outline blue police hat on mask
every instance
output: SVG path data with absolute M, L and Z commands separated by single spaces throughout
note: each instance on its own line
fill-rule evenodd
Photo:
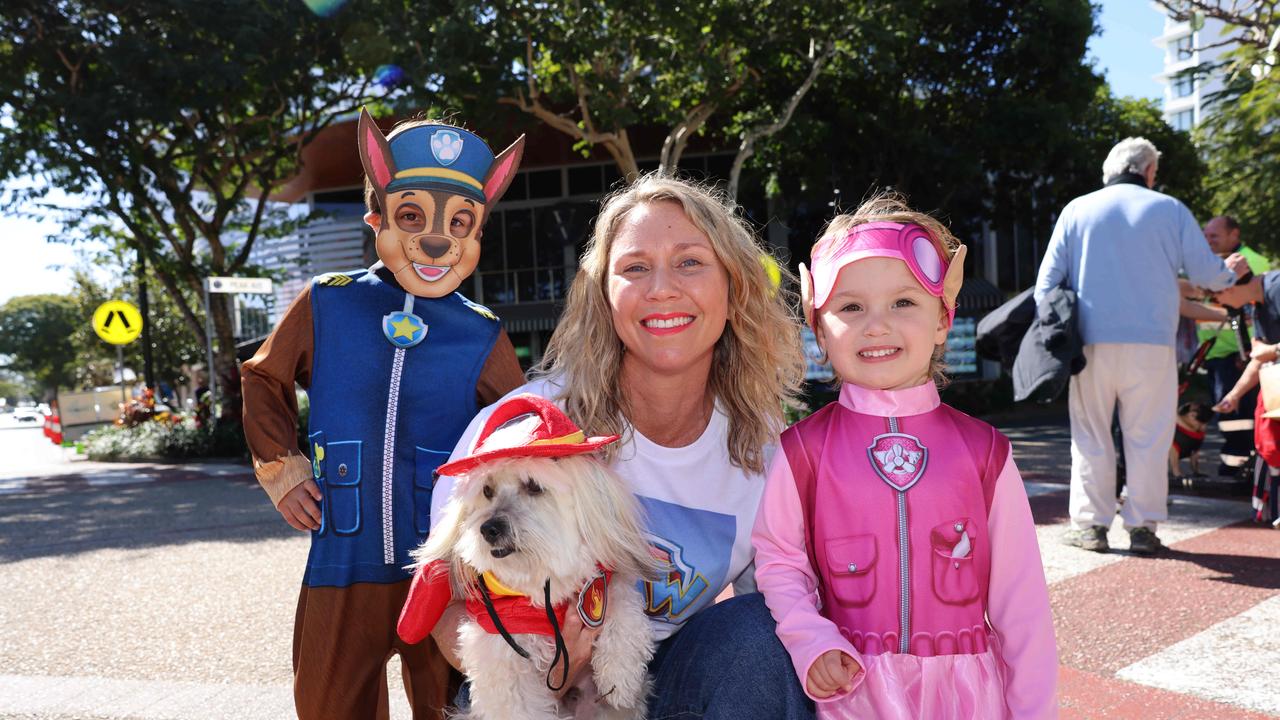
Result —
M 460 194 L 482 203 L 486 202 L 484 191 L 484 181 L 495 159 L 493 152 L 480 137 L 462 128 L 437 124 L 414 127 L 396 134 L 388 143 L 396 171 L 386 187 L 387 193 L 409 189 L 428 189 L 443 190 Z

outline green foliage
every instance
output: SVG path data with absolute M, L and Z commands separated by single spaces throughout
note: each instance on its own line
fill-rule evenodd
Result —
M 68 387 L 72 380 L 74 349 L 72 338 L 79 324 L 84 324 L 78 316 L 76 303 L 71 297 L 49 294 L 16 296 L 0 307 L 0 356 L 8 356 L 8 362 L 3 368 L 31 377 L 44 390 L 51 394 L 59 386 Z
M 239 275 L 257 238 L 273 221 L 268 195 L 296 173 L 301 149 L 334 120 L 392 92 L 374 84 L 374 68 L 397 61 L 385 41 L 385 31 L 409 13 L 429 10 L 395 1 L 365 2 L 325 19 L 312 14 L 303 3 L 262 0 L 158 0 L 136 4 L 114 0 L 13 0 L 0 7 L 0 130 L 0 179 L 37 178 L 33 187 L 23 180 L 9 185 L 5 204 L 10 211 L 56 217 L 64 224 L 56 239 L 70 241 L 93 236 L 104 227 L 127 230 L 127 243 L 140 249 L 193 335 L 204 343 L 204 310 L 189 299 L 205 275 Z M 225 308 L 217 304 L 212 313 L 219 375 L 235 375 L 231 322 Z M 66 211 L 41 201 L 52 187 L 80 197 L 89 205 Z M 224 408 L 238 412 L 239 402 L 230 397 Z
M 810 243 L 829 214 L 828 200 L 850 211 L 869 190 L 891 188 L 907 194 L 913 206 L 949 217 L 959 232 L 972 231 L 984 219 L 1000 223 L 1020 222 L 1048 233 L 1049 218 L 1066 202 L 1053 189 L 1063 179 L 1064 159 L 1078 152 L 1077 126 L 1103 82 L 1085 62 L 1086 42 L 1095 29 L 1093 10 L 1087 0 L 913 0 L 872 6 L 876 11 L 858 28 L 857 43 L 836 59 L 801 107 L 790 127 L 761 149 L 762 178 L 776 172 L 783 196 L 809 204 L 808 216 L 792 216 L 791 228 Z M 763 193 L 763 188 L 747 186 L 744 194 Z
M 1245 71 L 1228 75 L 1225 90 L 1216 97 L 1206 120 L 1196 131 L 1207 160 L 1208 170 L 1205 184 L 1213 214 L 1233 214 L 1242 224 L 1242 238 L 1251 246 L 1273 256 L 1280 253 L 1280 235 L 1274 231 L 1280 224 L 1280 197 L 1275 190 L 1280 184 L 1280 129 L 1276 126 L 1280 113 L 1280 69 L 1273 68 L 1256 78 L 1251 71 L 1258 52 L 1243 47 L 1232 55 Z
M 1206 166 L 1189 132 L 1174 130 L 1164 118 L 1160 105 L 1155 100 L 1113 96 L 1106 85 L 1098 88 L 1092 102 L 1074 125 L 1074 142 L 1068 145 L 1061 159 L 1062 179 L 1058 184 L 1058 195 L 1064 202 L 1098 188 L 1101 184 L 1102 164 L 1112 147 L 1125 137 L 1144 137 L 1152 142 L 1161 153 L 1155 188 L 1180 199 L 1199 217 L 1206 218 L 1209 211 L 1208 198 L 1203 186 Z
M 247 455 L 241 426 L 236 423 L 217 423 L 212 427 L 201 427 L 188 415 L 175 422 L 164 420 L 147 421 L 133 427 L 112 425 L 92 431 L 83 437 L 86 452 L 91 460 L 119 461 L 179 460 L 212 457 L 243 457 Z
M 625 176 L 638 170 L 633 132 L 666 135 L 661 164 L 672 170 L 692 138 L 728 125 L 731 131 L 759 115 L 770 116 L 789 95 L 806 75 L 811 42 L 850 41 L 867 6 L 877 3 L 824 0 L 799 4 L 774 0 L 712 0 L 675 6 L 661 0 L 606 0 L 588 3 L 511 0 L 496 3 L 475 1 L 454 3 L 452 12 L 415 17 L 415 28 L 401 37 L 414 38 L 430 35 L 435 39 L 434 54 L 422 58 L 435 80 L 419 88 L 423 102 L 438 102 L 441 92 L 473 118 L 493 117 L 496 106 L 514 107 L 575 140 L 575 148 L 585 155 L 597 147 L 609 153 Z

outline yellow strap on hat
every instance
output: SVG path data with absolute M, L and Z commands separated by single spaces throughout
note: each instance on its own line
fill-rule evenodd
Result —
M 530 441 L 527 446 L 551 445 L 575 445 L 584 443 L 586 439 L 584 431 L 577 431 L 577 432 L 555 438 L 548 438 Z
M 482 183 L 462 172 L 445 168 L 414 168 L 397 172 L 395 176 L 396 180 L 414 177 L 434 177 L 457 181 L 473 187 L 478 190 L 483 190 Z

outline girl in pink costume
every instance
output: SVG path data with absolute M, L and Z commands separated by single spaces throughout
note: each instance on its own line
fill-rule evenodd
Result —
M 1048 596 L 1029 504 L 1006 438 L 989 425 L 940 403 L 936 383 L 962 277 L 964 249 L 940 223 L 883 196 L 863 205 L 854 216 L 837 216 L 812 251 L 812 273 L 800 266 L 806 319 L 843 383 L 839 399 L 784 432 L 753 531 L 758 582 L 806 692 L 817 702 L 819 718 L 1056 718 L 1057 656 Z

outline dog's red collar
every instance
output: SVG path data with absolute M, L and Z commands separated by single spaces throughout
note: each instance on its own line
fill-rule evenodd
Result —
M 512 634 L 531 634 L 553 636 L 554 632 L 545 609 L 533 605 L 529 596 L 511 594 L 503 588 L 487 584 L 495 610 L 503 626 Z M 577 601 L 578 608 L 585 624 L 592 627 L 602 624 L 606 610 L 607 590 L 613 572 L 609 570 L 597 565 L 598 573 L 584 584 Z M 470 596 L 466 601 L 467 611 L 487 633 L 496 634 L 500 632 L 478 596 Z M 557 624 L 562 627 L 571 601 L 564 601 L 553 608 Z M 477 581 L 486 583 L 485 577 Z

